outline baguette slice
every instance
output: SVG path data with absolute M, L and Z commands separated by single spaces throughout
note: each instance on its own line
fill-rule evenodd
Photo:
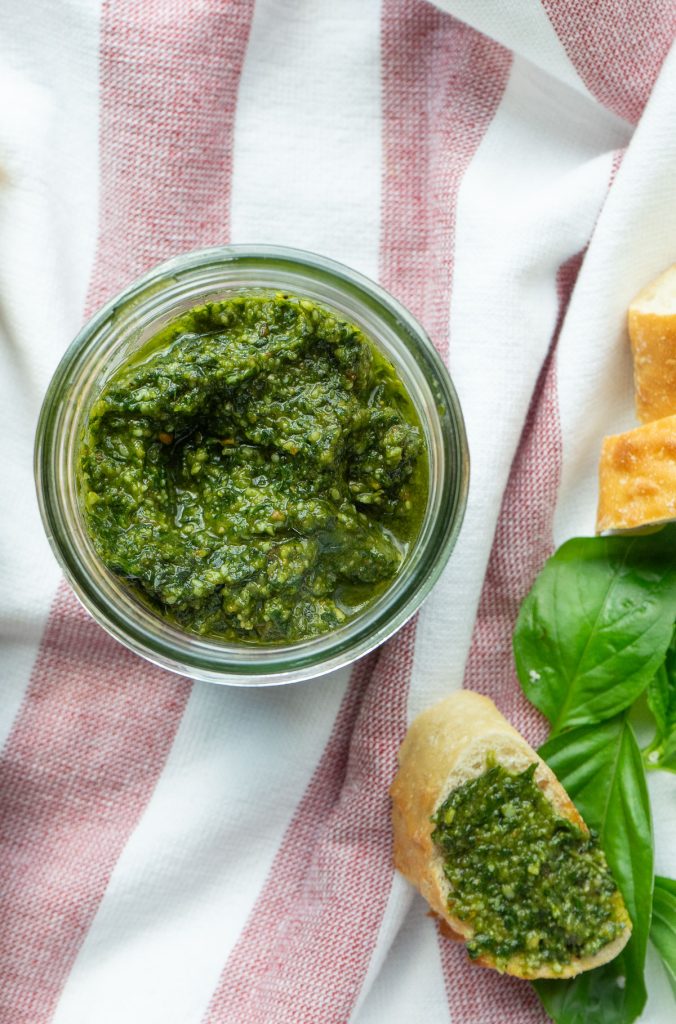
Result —
M 630 305 L 628 312 L 628 326 L 634 361 L 635 399 L 638 418 L 643 423 L 676 414 L 676 263 L 640 292 Z
M 628 531 L 662 525 L 676 518 L 676 414 L 649 423 L 624 433 L 604 438 L 599 466 L 599 497 L 596 533 Z
M 536 762 L 534 779 L 560 816 L 568 818 L 588 834 L 588 829 L 573 803 L 551 770 L 501 714 L 490 699 L 467 690 L 456 693 L 424 712 L 410 726 L 399 753 L 399 769 L 391 787 L 395 866 L 421 893 L 432 909 L 445 923 L 454 939 L 464 940 L 473 937 L 473 926 L 450 914 L 448 907 L 449 885 L 444 875 L 443 858 L 433 842 L 431 817 L 454 789 L 485 772 L 487 755 L 492 752 L 498 763 L 511 772 L 520 772 Z M 504 972 L 523 978 L 571 977 L 612 960 L 624 947 L 630 936 L 631 924 L 623 906 L 626 923 L 623 933 L 592 956 L 573 960 L 556 974 L 546 964 L 529 973 L 515 956 L 506 965 Z M 472 962 L 489 967 L 496 966 L 489 957 L 483 956 Z

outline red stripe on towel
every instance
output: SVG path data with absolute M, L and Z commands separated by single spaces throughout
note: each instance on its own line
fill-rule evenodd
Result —
M 40 1024 L 50 1017 L 108 883 L 113 868 L 150 797 L 161 772 L 189 694 L 189 685 L 125 651 L 86 615 L 64 585 L 55 601 L 27 693 L 0 763 L 0 879 L 0 1019 L 17 1024 Z M 182 4 L 109 0 L 103 8 L 101 36 L 100 233 L 88 307 L 90 311 L 148 266 L 179 251 L 227 240 L 232 139 L 238 85 L 254 0 L 235 0 L 225 5 L 213 0 L 187 0 Z
M 242 935 L 227 962 L 207 1015 L 208 1024 L 345 1024 L 362 990 L 387 905 L 393 878 L 388 787 L 395 771 L 397 751 L 406 727 L 408 691 L 414 649 L 415 623 L 411 623 L 378 654 L 373 671 L 358 665 L 323 757 L 292 821 Z M 385 0 L 382 27 L 384 172 L 382 214 L 381 281 L 422 319 L 441 351 L 445 351 L 450 297 L 455 206 L 460 180 L 493 115 L 506 82 L 510 59 L 503 49 L 420 0 Z
M 233 138 L 238 90 L 255 0 L 184 0 L 180 3 L 163 0 L 107 0 L 104 7 L 101 48 L 101 166 L 102 184 L 99 247 L 90 304 L 92 308 L 154 264 L 173 255 L 199 247 L 226 243 L 229 239 Z
M 363 975 L 374 930 L 381 914 L 382 848 L 387 841 L 387 771 L 391 757 L 391 730 L 402 714 L 402 697 L 406 692 L 411 635 L 410 626 L 399 641 L 397 654 L 391 646 L 380 657 L 393 663 L 378 697 L 369 682 L 376 654 L 355 667 L 329 740 L 275 858 L 268 877 L 241 936 L 229 958 L 208 1012 L 209 1022 L 265 1024 L 270 1021 L 309 1024 L 345 1021 L 356 980 Z
M 676 33 L 676 6 L 672 0 L 594 0 L 541 0 L 546 12 L 574 67 L 589 90 L 598 101 L 633 124 L 639 119 Z
M 383 239 L 381 254 L 381 280 L 418 317 L 444 357 L 448 350 L 448 323 L 452 277 L 457 195 L 464 173 L 491 121 L 506 85 L 512 57 L 506 50 L 469 27 L 419 1 L 385 0 L 383 17 L 384 119 L 384 157 L 385 161 Z

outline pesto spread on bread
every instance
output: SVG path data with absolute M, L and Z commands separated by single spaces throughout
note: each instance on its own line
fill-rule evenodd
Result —
M 572 821 L 559 815 L 534 780 L 535 763 L 520 773 L 512 773 L 490 758 L 485 773 L 455 788 L 433 816 L 433 839 L 443 858 L 445 876 L 450 886 L 448 904 L 450 914 L 473 927 L 473 936 L 466 941 L 470 957 L 474 959 L 487 955 L 499 970 L 516 957 L 527 974 L 546 964 L 555 975 L 575 958 L 590 957 L 621 934 L 627 925 L 626 911 L 597 839 Z

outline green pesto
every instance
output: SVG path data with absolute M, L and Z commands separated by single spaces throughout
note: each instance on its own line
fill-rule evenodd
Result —
M 574 958 L 592 955 L 622 932 L 627 919 L 623 903 L 596 838 L 558 815 L 534 781 L 535 764 L 517 775 L 492 762 L 485 773 L 454 790 L 432 818 L 436 827 L 432 836 L 444 858 L 444 872 L 450 885 L 449 912 L 471 925 L 475 934 L 466 944 L 471 958 L 487 955 L 503 970 L 510 958 L 516 958 L 527 974 L 545 965 L 557 972 Z
M 348 621 L 391 584 L 417 534 L 427 499 L 427 462 L 421 428 L 409 396 L 392 367 L 358 328 L 310 300 L 282 294 L 244 294 L 189 310 L 152 339 L 108 381 L 89 412 L 79 457 L 80 486 L 87 529 L 102 560 L 157 609 L 189 632 L 254 643 L 294 642 L 322 634 Z

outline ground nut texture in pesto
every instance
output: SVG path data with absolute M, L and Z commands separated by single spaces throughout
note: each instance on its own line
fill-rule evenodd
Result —
M 466 943 L 471 958 L 487 954 L 503 969 L 510 958 L 517 957 L 528 974 L 545 964 L 555 972 L 575 958 L 592 955 L 623 932 L 626 918 L 622 901 L 597 840 L 557 814 L 534 781 L 535 764 L 521 774 L 511 774 L 499 765 L 491 764 L 485 774 L 455 789 L 434 816 L 433 839 L 443 855 L 445 874 L 451 886 L 449 912 L 474 927 L 474 937 Z
M 307 299 L 278 295 L 243 295 L 190 310 L 167 327 L 109 379 L 90 411 L 80 453 L 80 481 L 87 528 L 104 562 L 183 628 L 201 634 L 257 643 L 291 642 L 325 633 L 349 619 L 391 583 L 417 533 L 427 494 L 427 463 L 421 429 L 410 400 L 396 374 L 360 330 Z

